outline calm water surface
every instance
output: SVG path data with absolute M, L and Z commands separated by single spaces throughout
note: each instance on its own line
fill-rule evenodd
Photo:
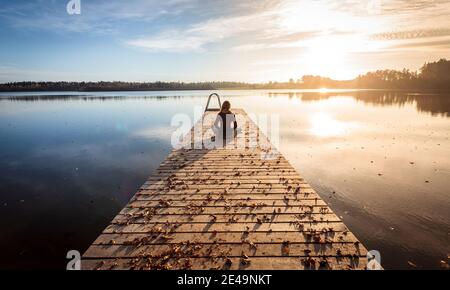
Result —
M 357 91 L 320 92 L 272 90 L 268 91 L 218 91 L 236 107 L 242 107 L 249 113 L 280 114 L 280 149 L 290 161 L 367 247 L 381 252 L 383 267 L 390 269 L 440 269 L 450 253 L 450 95 L 434 95 Z M 171 119 L 175 113 L 193 114 L 193 106 L 205 106 L 207 91 L 177 91 L 170 92 L 52 93 L 0 94 L 0 225 L 2 229 L 0 247 L 9 250 L 1 253 L 0 268 L 65 268 L 65 253 L 72 248 L 83 252 L 105 227 L 170 151 Z

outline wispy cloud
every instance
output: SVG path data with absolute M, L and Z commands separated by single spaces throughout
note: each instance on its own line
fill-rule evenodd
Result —
M 390 46 L 390 49 L 399 50 L 397 49 L 410 50 L 417 51 L 418 49 L 432 51 L 436 52 L 438 50 L 448 51 L 450 48 L 450 38 L 445 38 L 443 39 L 430 40 L 428 39 L 417 41 L 418 40 L 410 41 L 406 42 L 396 43 Z
M 244 51 L 261 50 L 272 49 L 295 48 L 301 48 L 306 46 L 306 40 L 319 36 L 323 33 L 319 31 L 306 31 L 304 32 L 291 33 L 285 34 L 281 34 L 278 36 L 264 37 L 254 40 L 254 42 L 240 45 L 233 47 L 233 50 L 238 51 Z
M 379 40 L 396 40 L 407 39 L 426 38 L 433 37 L 450 36 L 450 28 L 441 28 L 437 29 L 422 29 L 402 31 L 390 32 L 385 32 L 373 35 L 373 38 Z
M 146 49 L 155 52 L 164 51 L 173 52 L 202 51 L 206 45 L 228 39 L 232 37 L 252 32 L 258 35 L 264 27 L 264 23 L 270 21 L 271 13 L 263 12 L 242 16 L 221 17 L 216 19 L 212 19 L 198 23 L 184 29 L 176 29 L 168 30 L 154 36 L 140 38 L 127 41 L 126 44 L 132 46 Z
M 142 0 L 114 1 L 103 0 L 81 1 L 82 9 L 81 15 L 74 16 L 68 15 L 65 8 L 68 1 L 40 0 L 38 1 L 33 1 L 13 3 L 8 3 L 7 7 L 0 9 L 0 18 L 5 20 L 13 27 L 23 29 L 30 29 L 45 30 L 57 32 L 89 32 L 110 34 L 119 32 L 124 26 L 124 22 L 139 22 L 143 23 L 153 21 L 161 17 L 172 17 L 194 7 L 195 2 L 183 0 L 150 1 Z

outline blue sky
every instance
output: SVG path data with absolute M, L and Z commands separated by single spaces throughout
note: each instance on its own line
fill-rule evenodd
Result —
M 406 68 L 417 70 L 425 61 L 433 61 L 443 57 L 450 58 L 450 1 L 438 0 L 317 0 L 199 1 L 177 0 L 154 1 L 150 0 L 81 0 L 81 15 L 69 15 L 66 10 L 67 0 L 0 0 L 0 82 L 28 80 L 69 80 L 82 81 L 113 80 L 136 81 L 188 81 L 231 80 L 256 82 L 273 80 L 282 81 L 299 78 L 304 74 L 319 74 L 345 80 L 370 70 L 385 68 Z

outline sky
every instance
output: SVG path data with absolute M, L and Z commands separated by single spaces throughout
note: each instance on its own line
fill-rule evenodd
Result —
M 81 0 L 81 14 L 68 14 L 66 7 L 70 0 L 0 0 L 0 82 L 21 81 L 115 81 L 234 81 L 257 82 L 296 80 L 307 74 L 327 76 L 337 79 L 350 79 L 368 71 L 379 69 L 407 69 L 418 70 L 424 63 L 450 57 L 450 0 L 259 0 L 255 1 L 235 0 L 166 0 L 162 1 L 144 0 Z

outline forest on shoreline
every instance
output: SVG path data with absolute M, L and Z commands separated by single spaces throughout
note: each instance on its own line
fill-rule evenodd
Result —
M 450 92 L 450 60 L 442 59 L 441 60 L 424 64 L 419 71 L 401 70 L 379 70 L 361 75 L 352 80 L 334 80 L 330 78 L 320 76 L 306 75 L 297 80 L 291 79 L 286 82 L 251 83 L 239 82 L 225 82 L 221 81 L 213 82 L 194 82 L 190 83 L 182 82 L 132 82 L 112 81 L 90 82 L 68 82 L 64 81 L 54 82 L 13 82 L 0 84 L 0 92 L 23 92 L 46 91 L 76 91 L 81 92 L 110 91 L 149 91 L 172 90 L 207 90 L 230 89 L 318 89 L 322 88 L 335 89 L 374 89 L 397 90 L 443 91 Z

